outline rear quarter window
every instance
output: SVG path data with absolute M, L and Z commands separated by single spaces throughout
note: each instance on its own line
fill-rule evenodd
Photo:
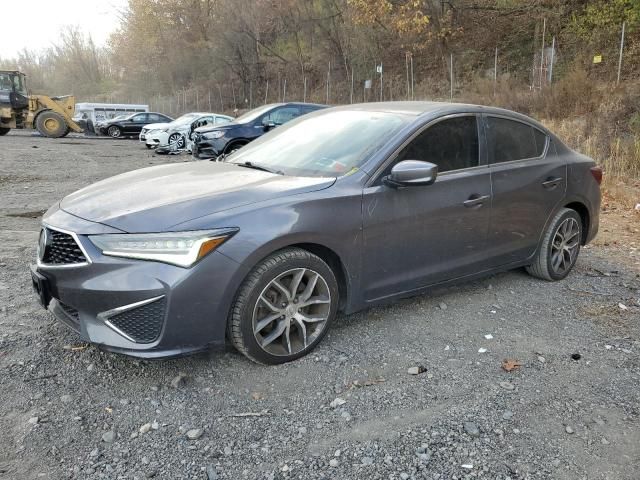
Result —
M 548 137 L 543 132 L 532 126 L 518 121 L 497 117 L 487 117 L 487 139 L 490 156 L 490 163 L 498 163 L 539 157 L 543 155 Z

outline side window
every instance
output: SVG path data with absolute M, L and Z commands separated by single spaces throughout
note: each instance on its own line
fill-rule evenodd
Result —
M 537 157 L 541 156 L 544 151 L 547 139 L 544 133 L 529 125 L 524 123 L 507 119 L 495 117 L 488 117 L 487 122 L 487 139 L 489 150 L 491 152 L 491 163 L 498 163 Z
M 149 113 L 151 114 L 148 114 L 148 121 L 152 123 L 161 123 L 166 121 L 166 117 L 162 115 L 157 114 L 153 113 Z
M 213 124 L 213 117 L 209 116 L 207 117 L 202 117 L 198 119 L 192 124 L 194 129 L 197 128 L 204 126 L 211 125 Z
M 144 114 L 138 114 L 134 116 L 133 116 L 131 120 L 135 123 L 144 123 L 147 121 L 147 117 L 148 117 L 146 113 L 142 113 Z
M 263 123 L 273 123 L 276 125 L 281 125 L 301 115 L 299 107 L 284 107 L 275 110 L 271 112 L 263 118 Z
M 419 160 L 426 161 L 436 164 L 439 172 L 444 172 L 478 166 L 479 162 L 479 148 L 477 122 L 476 116 L 463 116 L 444 120 L 430 127 L 420 134 L 399 154 L 397 161 L 408 160 Z
M 547 135 L 534 127 L 534 135 L 536 147 L 536 157 L 543 155 L 546 146 L 547 140 Z
M 228 123 L 231 121 L 229 118 L 217 116 L 216 118 L 215 116 L 215 125 L 220 125 Z

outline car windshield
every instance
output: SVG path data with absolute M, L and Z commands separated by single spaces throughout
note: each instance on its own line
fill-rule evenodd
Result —
M 274 108 L 274 107 L 278 105 L 272 104 L 268 104 L 270 105 L 265 105 L 261 107 L 256 108 L 238 117 L 233 121 L 236 123 L 248 123 L 254 120 L 263 114 Z
M 173 127 L 180 126 L 182 125 L 191 123 L 195 118 L 200 116 L 200 114 L 193 113 L 189 113 L 183 115 L 169 123 Z
M 296 120 L 265 135 L 239 150 L 227 160 L 232 163 L 243 164 L 289 175 L 304 176 L 325 176 L 338 177 L 357 169 L 369 156 L 387 142 L 391 137 L 412 120 L 411 116 L 396 113 L 382 112 L 338 110 L 325 112 L 316 116 Z

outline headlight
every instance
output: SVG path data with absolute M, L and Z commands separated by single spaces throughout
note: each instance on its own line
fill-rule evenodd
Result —
M 94 235 L 88 236 L 92 243 L 101 250 L 104 255 L 137 259 L 149 260 L 172 264 L 182 267 L 189 267 L 214 250 L 236 233 L 239 229 L 231 228 L 204 231 L 197 231 L 139 234 L 112 234 Z
M 209 139 L 217 139 L 222 137 L 225 135 L 225 131 L 212 131 L 214 132 L 209 132 L 202 134 L 202 138 Z

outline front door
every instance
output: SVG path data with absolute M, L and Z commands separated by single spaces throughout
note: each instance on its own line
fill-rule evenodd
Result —
M 430 124 L 401 149 L 397 156 L 375 182 L 363 190 L 363 209 L 364 249 L 362 282 L 366 301 L 371 301 L 466 275 L 486 267 L 486 241 L 490 215 L 491 187 L 489 168 L 483 164 L 479 139 L 478 117 L 474 115 L 456 115 Z M 396 162 L 409 159 L 428 161 L 439 166 L 438 178 L 432 185 L 397 188 L 386 186 L 381 180 Z

